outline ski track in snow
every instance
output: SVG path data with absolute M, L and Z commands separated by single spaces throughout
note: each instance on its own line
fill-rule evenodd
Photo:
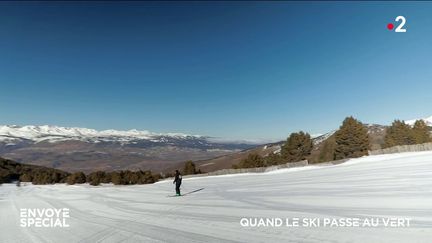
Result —
M 289 169 L 261 174 L 251 174 L 189 178 L 183 178 L 182 192 L 186 193 L 202 188 L 206 189 L 181 197 L 166 197 L 174 193 L 174 186 L 169 180 L 150 185 L 120 186 L 105 185 L 98 187 L 92 187 L 88 185 L 52 185 L 44 186 L 26 185 L 19 187 L 9 184 L 0 185 L 0 242 L 265 242 L 429 242 L 432 235 L 432 152 L 419 152 L 388 155 L 371 156 L 352 160 L 340 165 L 320 167 L 316 166 L 293 170 Z M 277 227 L 245 228 L 240 226 L 240 219 L 252 217 L 304 218 L 319 217 L 392 217 L 411 218 L 411 227 L 407 228 L 303 228 Z M 70 228 L 22 228 L 19 224 L 19 208 L 69 208 L 71 217 L 68 221 Z

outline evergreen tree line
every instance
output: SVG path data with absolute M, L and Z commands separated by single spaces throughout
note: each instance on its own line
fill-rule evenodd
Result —
M 9 183 L 15 181 L 26 181 L 31 182 L 34 184 L 43 184 L 64 183 L 66 179 L 70 174 L 66 172 L 59 170 L 45 167 L 41 166 L 29 165 L 18 163 L 13 161 L 0 158 L 0 183 Z
M 203 173 L 199 168 L 197 171 L 195 163 L 192 162 L 194 161 L 189 160 L 184 163 L 183 169 L 180 170 L 181 174 L 184 175 L 188 175 L 199 174 Z M 174 172 L 171 172 L 163 174 L 162 178 L 168 178 L 176 176 Z
M 319 161 L 330 161 L 339 159 L 359 157 L 367 154 L 370 145 L 367 128 L 359 121 L 352 117 L 347 117 L 343 122 L 338 131 L 332 136 L 327 139 L 324 143 L 319 154 Z M 309 134 L 302 131 L 290 134 L 285 143 L 282 145 L 280 153 L 271 153 L 266 156 L 261 156 L 255 153 L 253 154 L 249 154 L 247 158 L 242 160 L 239 164 L 233 166 L 233 168 L 245 168 L 262 167 L 300 161 L 310 159 L 314 147 L 313 140 Z
M 162 178 L 166 178 L 173 177 L 175 173 L 167 173 L 162 176 L 161 174 L 152 175 L 151 171 L 131 171 L 127 170 L 125 171 L 121 171 L 107 172 L 101 171 L 93 172 L 86 176 L 83 172 L 78 172 L 74 173 L 67 177 L 66 182 L 71 185 L 76 184 L 88 183 L 95 186 L 101 183 L 112 183 L 115 185 L 125 185 L 144 184 L 148 184 L 156 182 Z M 200 174 L 202 173 L 200 169 L 196 170 L 196 165 L 190 160 L 185 162 L 182 172 L 183 175 Z
M 149 171 L 122 171 L 108 172 L 98 171 L 86 175 L 82 172 L 78 172 L 71 174 L 60 170 L 48 168 L 40 166 L 26 165 L 3 159 L 0 158 L 0 184 L 18 180 L 22 182 L 31 182 L 34 184 L 44 184 L 65 183 L 72 184 L 89 183 L 92 185 L 98 185 L 101 183 L 112 183 L 116 185 L 149 184 L 157 181 L 162 177 L 159 175 L 154 175 Z M 320 147 L 315 149 L 319 149 L 316 161 L 321 162 L 350 158 L 355 158 L 367 155 L 371 145 L 367 127 L 353 117 L 347 117 L 343 122 L 338 131 L 324 141 Z M 281 147 L 280 153 L 272 153 L 262 156 L 257 153 L 251 153 L 239 163 L 233 166 L 233 168 L 249 168 L 270 166 L 311 159 L 311 154 L 314 148 L 313 140 L 309 134 L 302 131 L 298 132 L 292 133 Z M 395 120 L 392 124 L 386 131 L 383 147 L 390 147 L 400 145 L 407 145 L 427 143 L 432 141 L 430 133 L 430 129 L 424 121 L 420 120 L 416 121 L 412 127 L 403 121 Z M 186 161 L 182 171 L 182 175 L 197 174 L 202 173 L 195 165 L 192 161 Z M 172 177 L 174 174 L 168 173 L 164 177 Z
M 55 169 L 45 167 L 22 164 L 12 161 L 0 158 L 0 183 L 9 183 L 14 181 L 25 182 L 30 182 L 36 185 L 62 183 L 66 183 L 70 185 L 88 183 L 91 185 L 96 186 L 102 183 L 112 183 L 116 185 L 150 184 L 155 182 L 162 178 L 160 174 L 155 175 L 150 172 L 152 171 L 128 171 L 130 170 L 109 172 L 99 171 L 93 172 L 87 175 L 81 172 L 70 173 Z M 198 174 L 202 173 L 192 161 L 186 161 L 183 168 L 182 175 Z M 168 173 L 163 177 L 165 178 L 174 176 L 172 173 Z
M 24 172 L 24 173 L 20 175 L 19 180 L 21 182 L 32 182 L 32 184 L 39 185 L 50 184 L 61 183 L 65 183 L 66 179 L 69 175 L 69 173 L 63 172 L 50 171 L 42 170 L 35 170 L 37 171 L 32 171 Z
M 338 131 L 332 136 L 325 141 L 319 155 L 319 161 L 329 161 L 350 158 L 360 157 L 367 154 L 370 145 L 368 133 L 368 129 L 359 121 L 352 117 L 347 117 L 343 122 Z M 257 154 L 251 154 L 245 159 L 233 167 L 236 168 L 245 168 L 262 167 L 300 161 L 310 159 L 314 146 L 311 136 L 307 133 L 301 131 L 299 132 L 290 134 L 287 140 L 281 148 L 280 154 L 272 153 L 264 157 Z
M 96 186 L 102 183 L 112 183 L 115 185 L 125 185 L 144 184 L 148 184 L 153 183 L 159 180 L 159 175 L 154 175 L 149 171 L 131 171 L 127 170 L 125 171 L 117 171 L 109 172 L 99 171 L 90 173 L 86 176 L 83 172 L 77 172 L 72 174 L 66 179 L 66 183 L 70 185 L 77 184 L 88 183 L 91 185 Z
M 238 164 L 233 166 L 233 168 L 247 168 L 262 167 L 312 159 L 318 162 L 323 162 L 343 159 L 360 157 L 368 154 L 371 145 L 367 127 L 358 120 L 352 117 L 347 117 L 339 128 L 333 135 L 326 139 L 319 148 L 317 158 L 312 158 L 311 154 L 314 149 L 313 141 L 308 133 L 300 132 L 290 134 L 286 141 L 281 148 L 280 153 L 271 153 L 265 156 L 254 153 L 250 154 Z M 423 120 L 417 120 L 412 127 L 402 121 L 395 120 L 392 124 L 386 131 L 383 147 L 390 147 L 400 145 L 420 144 L 425 143 L 432 142 L 431 129 Z
M 96 186 L 102 183 L 109 183 L 111 182 L 116 185 L 147 184 L 156 182 L 160 179 L 160 175 L 154 175 L 149 171 L 120 171 L 108 172 L 98 171 L 86 175 L 82 172 L 71 173 L 41 166 L 29 165 L 23 164 L 0 158 L 0 183 L 9 183 L 14 181 L 25 182 L 30 182 L 37 185 L 61 183 L 74 184 L 89 183 Z
M 387 130 L 384 140 L 384 147 L 386 148 L 401 145 L 409 145 L 427 143 L 432 142 L 432 139 L 430 135 L 430 129 L 427 125 L 423 120 L 417 120 L 412 127 L 404 122 L 405 121 L 395 120 L 392 124 Z
M 280 153 L 271 153 L 266 156 L 262 156 L 257 153 L 253 153 L 249 154 L 247 158 L 243 159 L 239 164 L 233 166 L 233 168 L 248 168 L 263 167 L 300 161 L 306 159 L 310 155 L 313 148 L 313 142 L 311 136 L 307 133 L 301 131 L 297 133 L 292 133 L 282 147 Z

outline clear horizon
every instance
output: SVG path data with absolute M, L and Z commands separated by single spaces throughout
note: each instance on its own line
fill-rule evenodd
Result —
M 136 129 L 159 133 L 177 132 L 223 138 L 272 140 L 285 139 L 290 133 L 301 130 L 314 134 L 322 134 L 338 128 L 345 117 L 351 115 L 365 123 L 389 124 L 395 119 L 408 120 L 431 116 L 432 64 L 431 2 L 316 2 L 312 5 L 299 2 L 194 2 L 183 3 L 111 2 L 42 2 L 0 2 L 0 41 L 2 54 L 0 58 L 0 125 L 54 125 L 58 126 L 124 130 Z M 407 33 L 395 33 L 387 30 L 386 25 L 399 15 L 407 17 Z
M 119 129 L 110 128 L 106 129 L 97 129 L 89 127 L 60 126 L 53 124 L 26 124 L 22 125 L 16 124 L 0 124 L 0 126 L 17 126 L 21 127 L 28 126 L 49 126 L 56 127 L 77 128 L 92 129 L 99 132 L 109 130 L 113 130 L 118 131 L 125 132 L 133 130 L 137 130 L 141 132 L 146 132 L 158 134 L 165 134 L 163 135 L 172 134 L 179 134 L 195 136 L 206 136 L 212 139 L 212 141 L 219 142 L 230 142 L 234 143 L 239 142 L 244 142 L 254 144 L 261 144 L 277 142 L 284 140 L 290 135 L 288 133 L 285 137 L 275 138 L 243 138 L 225 137 L 221 137 L 211 136 L 204 134 L 197 134 L 179 133 L 175 131 L 160 131 L 162 132 L 151 131 L 147 129 L 136 129 L 134 128 L 125 130 Z M 340 126 L 338 125 L 335 129 L 326 131 L 321 133 L 311 133 L 305 129 L 300 131 L 308 132 L 312 137 L 317 137 L 333 131 L 337 129 Z M 420 117 L 412 119 L 398 119 L 405 121 L 423 119 L 428 118 L 432 118 L 432 116 L 428 117 Z M 380 124 L 371 122 L 367 124 L 386 125 L 392 125 L 390 124 Z

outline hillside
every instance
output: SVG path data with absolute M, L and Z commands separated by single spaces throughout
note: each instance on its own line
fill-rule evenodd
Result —
M 31 185 L 18 188 L 14 185 L 0 185 L 0 227 L 2 231 L 0 241 L 9 242 L 116 242 L 123 241 L 146 242 L 338 242 L 426 242 L 430 242 L 432 218 L 431 208 L 432 200 L 432 152 L 411 153 L 371 156 L 350 160 L 343 164 L 332 166 L 289 169 L 260 174 L 245 174 L 184 179 L 182 192 L 194 192 L 182 197 L 166 197 L 174 193 L 171 181 L 164 181 L 154 184 L 142 186 L 113 186 L 91 187 L 87 185 L 71 186 L 62 185 L 36 186 Z M 240 222 L 241 218 L 264 218 L 300 219 L 309 218 L 328 219 L 358 218 L 363 220 L 367 218 L 410 218 L 410 227 L 385 227 L 382 223 L 377 227 L 241 227 Z M 66 208 L 70 210 L 69 228 L 19 228 L 19 212 L 16 208 L 36 208 L 42 206 L 47 207 Z
M 202 160 L 237 152 L 257 146 L 253 143 L 225 142 L 220 142 L 211 137 L 176 133 L 169 133 L 163 134 L 134 130 L 124 131 L 110 130 L 100 131 L 84 128 L 75 128 L 52 126 L 0 126 L 0 156 L 20 162 L 56 168 L 72 172 L 79 171 L 90 172 L 98 170 L 110 171 L 115 170 L 135 170 L 140 169 L 151 170 L 155 172 L 164 171 L 180 166 L 185 160 Z
M 246 158 L 249 154 L 254 153 L 258 154 L 264 157 L 272 153 L 278 153 L 285 141 L 280 141 L 280 142 L 263 145 L 259 146 L 239 152 L 226 155 L 211 159 L 198 161 L 196 162 L 197 168 L 207 172 L 224 169 L 232 168 L 233 165 L 237 164 L 242 160 Z M 380 149 L 384 141 L 385 131 L 387 127 L 382 125 L 374 124 L 368 124 L 367 126 L 369 135 L 371 139 L 371 147 L 373 150 Z M 310 163 L 325 162 L 320 160 L 319 156 L 322 149 L 325 143 L 329 139 L 333 139 L 333 135 L 335 131 L 332 131 L 327 133 L 313 138 L 314 149 L 313 149 L 312 153 L 308 159 Z
M 29 176 L 35 177 L 34 183 L 36 184 L 39 182 L 36 177 L 41 177 L 41 179 L 44 179 L 44 182 L 40 181 L 40 183 L 50 183 L 46 179 L 47 176 L 52 177 L 54 181 L 52 183 L 57 182 L 64 182 L 69 173 L 63 171 L 45 167 L 41 166 L 30 165 L 18 163 L 7 159 L 0 158 L 0 183 L 9 183 L 14 181 L 18 181 L 19 178 L 24 175 Z
M 201 171 L 208 172 L 229 168 L 238 163 L 252 153 L 266 156 L 279 151 L 284 141 L 263 145 L 246 142 L 233 141 L 229 142 L 211 137 L 173 133 L 161 134 L 136 130 L 122 131 L 110 130 L 100 131 L 84 128 L 72 128 L 52 126 L 0 126 L 0 155 L 15 161 L 56 168 L 71 172 L 82 171 L 87 173 L 99 170 L 107 171 L 120 170 L 151 170 L 155 172 L 170 172 L 183 167 L 184 161 L 193 160 Z M 387 126 L 376 124 L 367 124 L 372 150 L 381 149 Z M 313 138 L 314 148 L 311 155 L 308 159 L 310 163 L 327 161 L 319 156 L 326 141 L 333 138 L 334 130 L 325 134 Z M 413 124 L 415 120 L 407 121 L 408 124 Z M 427 123 L 431 118 L 424 118 Z
M 247 157 L 249 154 L 254 153 L 258 154 L 262 156 L 266 156 L 271 153 L 279 151 L 283 142 L 279 142 L 281 143 L 276 143 L 258 146 L 257 147 L 238 152 L 227 155 L 217 157 L 212 159 L 196 161 L 195 163 L 198 169 L 204 172 L 209 172 L 224 169 L 232 168 L 232 165 L 237 164 L 243 159 Z

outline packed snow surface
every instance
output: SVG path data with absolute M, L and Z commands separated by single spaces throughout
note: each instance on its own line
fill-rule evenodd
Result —
M 432 234 L 432 152 L 418 152 L 398 154 L 373 156 L 350 160 L 343 164 L 332 166 L 314 166 L 297 169 L 287 169 L 261 174 L 244 174 L 224 176 L 183 178 L 182 193 L 195 192 L 181 197 L 167 197 L 175 192 L 170 180 L 150 185 L 120 186 L 105 185 L 97 187 L 86 185 L 53 185 L 43 186 L 25 185 L 20 187 L 10 184 L 0 185 L 0 242 L 369 242 L 430 242 Z M 243 218 L 321 218 L 410 218 L 409 227 L 292 227 L 242 227 L 239 222 Z M 21 228 L 19 211 L 24 208 L 68 208 L 70 211 L 69 228 Z

